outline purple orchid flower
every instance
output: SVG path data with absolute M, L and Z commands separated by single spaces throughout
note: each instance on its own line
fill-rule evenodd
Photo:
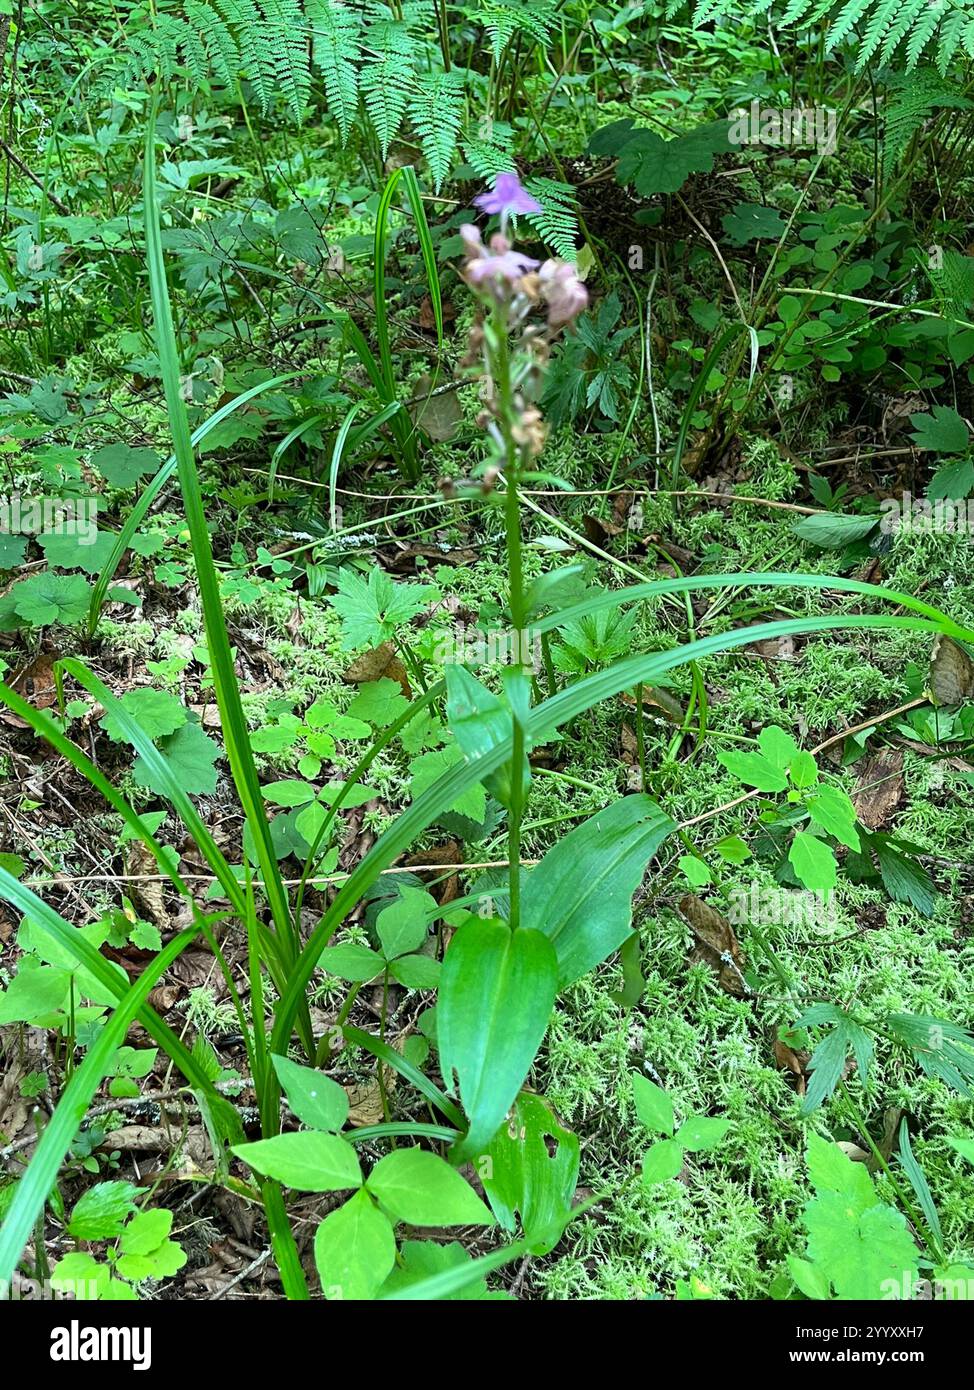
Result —
M 473 199 L 476 206 L 489 215 L 498 215 L 500 219 L 500 227 L 503 235 L 510 215 L 538 213 L 542 210 L 540 205 L 523 187 L 516 173 L 498 173 L 493 189 Z

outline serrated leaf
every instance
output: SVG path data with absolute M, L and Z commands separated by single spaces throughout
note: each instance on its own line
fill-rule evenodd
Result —
M 825 893 L 831 891 L 837 882 L 837 866 L 834 853 L 825 841 L 807 831 L 797 831 L 790 846 L 788 859 L 800 883 L 812 892 Z
M 210 795 L 215 791 L 218 779 L 215 765 L 221 750 L 198 723 L 187 723 L 157 744 L 158 750 L 169 765 L 173 776 L 188 795 Z M 148 787 L 160 795 L 166 795 L 165 787 L 154 782 L 153 777 L 141 758 L 136 759 L 133 769 L 134 780 L 140 785 Z
M 787 776 L 776 764 L 760 753 L 730 750 L 718 752 L 717 758 L 730 772 L 746 785 L 765 792 L 776 792 L 785 790 L 787 786 Z
M 127 1181 L 108 1181 L 96 1184 L 83 1194 L 73 1209 L 67 1230 L 75 1239 L 91 1241 L 111 1239 L 120 1234 L 127 1219 L 136 1208 L 135 1200 L 144 1190 Z
M 967 449 L 969 441 L 968 428 L 963 418 L 952 408 L 938 405 L 933 407 L 930 413 L 918 413 L 909 415 L 914 429 L 912 437 L 918 448 L 942 454 L 960 454 Z

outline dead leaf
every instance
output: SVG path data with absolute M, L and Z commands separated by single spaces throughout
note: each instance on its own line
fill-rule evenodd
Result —
M 129 844 L 126 862 L 126 872 L 130 877 L 128 888 L 139 909 L 145 912 L 156 926 L 162 928 L 169 925 L 170 918 L 165 906 L 164 884 L 157 879 L 147 880 L 140 876 L 158 874 L 159 867 L 154 857 L 140 840 Z
M 462 862 L 461 844 L 457 841 L 450 841 L 445 844 L 415 853 L 404 861 L 406 867 L 422 864 L 447 867 Z M 434 895 L 441 906 L 449 903 L 458 895 L 459 887 L 458 875 L 453 874 L 444 879 L 439 868 L 418 874 L 423 882 L 432 882 L 434 886 Z
M 372 1081 L 357 1086 L 345 1087 L 349 1101 L 349 1123 L 354 1127 L 360 1127 L 381 1122 L 384 1116 L 381 1091 L 377 1081 Z M 389 1074 L 387 1069 L 387 1093 L 393 1089 L 388 1080 Z
M 904 764 L 904 753 L 898 749 L 884 749 L 868 759 L 862 768 L 852 798 L 859 820 L 870 830 L 875 830 L 887 822 L 900 802 L 904 788 L 903 768 Z
M 53 668 L 57 658 L 54 654 L 40 653 L 11 683 L 13 689 L 25 700 L 41 711 L 50 708 L 58 701 L 53 672 Z
M 414 395 L 424 398 L 411 408 L 410 413 L 415 424 L 435 442 L 447 442 L 457 434 L 463 418 L 463 410 L 456 391 L 451 390 L 430 394 L 435 388 L 433 379 L 425 374 L 417 384 Z
M 593 514 L 586 514 L 583 518 L 583 527 L 586 537 L 591 543 L 603 548 L 615 537 L 622 532 L 623 527 L 615 522 L 597 516 Z
M 688 955 L 688 965 L 704 961 L 717 973 L 719 986 L 726 992 L 737 997 L 746 997 L 750 992 L 742 976 L 745 961 L 729 920 L 695 895 L 687 894 L 680 900 L 679 910 L 693 931 L 697 944 Z
M 778 638 L 761 640 L 747 645 L 746 650 L 768 660 L 794 661 L 796 656 L 796 641 L 791 635 Z
M 378 681 L 383 678 L 394 679 L 399 683 L 405 696 L 411 699 L 412 693 L 405 667 L 397 655 L 394 642 L 388 641 L 365 653 L 352 662 L 342 675 L 344 681 L 351 684 L 361 684 Z
M 408 545 L 397 551 L 388 564 L 388 569 L 397 574 L 411 574 L 417 571 L 417 560 L 421 558 L 440 564 L 466 566 L 474 564 L 479 559 L 477 552 L 468 548 L 433 545 Z

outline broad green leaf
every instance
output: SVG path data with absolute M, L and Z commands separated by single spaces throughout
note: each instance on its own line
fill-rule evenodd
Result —
M 515 931 L 496 919 L 470 919 L 457 930 L 448 948 L 442 970 L 437 1011 L 437 1036 L 442 1074 L 449 1090 L 455 1074 L 469 1127 L 467 1135 L 458 1144 L 456 1159 L 469 1159 L 485 1152 L 525 1079 L 545 1033 L 555 997 L 557 982 L 557 959 L 550 941 L 540 932 L 523 927 Z
M 386 959 L 391 961 L 399 956 L 417 951 L 427 938 L 429 921 L 436 910 L 436 901 L 424 890 L 406 885 L 401 888 L 398 898 L 389 906 L 383 909 L 376 918 L 376 930 Z
M 471 1264 L 471 1257 L 459 1241 L 441 1243 L 431 1241 L 404 1241 L 401 1246 L 400 1261 L 382 1287 L 382 1295 L 408 1291 L 411 1286 L 440 1273 Z M 507 1299 L 509 1295 L 489 1292 L 482 1275 L 458 1291 L 443 1295 L 444 1301 L 499 1299 Z
M 534 1254 L 547 1254 L 557 1243 L 569 1218 L 579 1170 L 580 1150 L 578 1137 L 564 1128 L 542 1097 L 523 1091 L 517 1099 L 507 1123 L 501 1126 L 487 1151 L 488 1162 L 483 1165 L 481 1176 L 488 1199 L 503 1227 L 510 1232 L 515 1232 L 515 1213 L 519 1213 L 525 1238 Z
M 701 887 L 710 883 L 712 879 L 712 874 L 707 864 L 695 855 L 681 855 L 678 861 L 679 867 L 690 884 L 696 887 Z
M 646 864 L 675 824 L 648 796 L 637 795 L 620 798 L 558 841 L 528 876 L 523 891 L 521 927 L 544 933 L 553 943 L 558 961 L 559 987 L 565 987 L 607 958 L 631 933 L 631 898 L 642 880 Z
M 814 795 L 806 798 L 806 805 L 813 821 L 843 844 L 856 851 L 860 850 L 860 840 L 855 828 L 856 814 L 855 808 L 847 793 L 836 787 L 823 786 Z
M 790 768 L 790 777 L 794 787 L 801 790 L 814 785 L 818 778 L 818 769 L 814 757 L 806 751 L 799 751 L 792 760 Z
M 172 734 L 158 742 L 158 751 L 169 767 L 172 774 L 184 791 L 190 795 L 210 795 L 216 790 L 217 782 L 216 762 L 220 755 L 220 747 L 205 732 L 199 723 L 186 723 Z M 139 785 L 148 787 L 160 795 L 167 795 L 165 783 L 154 775 L 140 754 L 133 767 L 133 778 Z
M 914 428 L 913 439 L 918 448 L 942 454 L 961 454 L 967 449 L 969 438 L 967 426 L 963 418 L 953 408 L 935 405 L 930 413 L 910 414 L 910 421 Z
M 112 487 L 128 488 L 136 485 L 143 476 L 157 473 L 161 463 L 159 456 L 151 449 L 134 447 L 124 443 L 118 443 L 101 447 L 92 455 L 91 464 Z
M 321 1222 L 315 1234 L 314 1253 L 323 1295 L 326 1300 L 360 1301 L 373 1299 L 394 1266 L 396 1251 L 394 1232 L 389 1220 L 377 1207 L 364 1188 Z
M 761 731 L 758 737 L 759 750 L 766 758 L 782 771 L 787 771 L 799 751 L 797 745 L 791 735 L 777 726 L 768 726 Z
M 825 841 L 806 831 L 797 831 L 790 847 L 788 858 L 796 876 L 806 889 L 817 892 L 827 892 L 834 888 L 837 881 L 837 866 L 833 851 Z
M 464 1178 L 442 1158 L 432 1152 L 416 1147 L 397 1150 L 383 1157 L 373 1168 L 366 1181 L 367 1189 L 395 1219 L 417 1226 L 492 1225 L 495 1219 Z
M 974 1139 L 961 1138 L 948 1136 L 947 1141 L 962 1157 L 972 1164 L 974 1164 Z
M 382 956 L 366 947 L 351 943 L 347 943 L 332 947 L 325 947 L 320 954 L 318 965 L 323 969 L 353 983 L 365 983 L 374 979 L 384 971 L 385 961 Z
M 664 1139 L 651 1146 L 644 1155 L 642 1167 L 642 1179 L 645 1185 L 652 1185 L 677 1177 L 683 1166 L 683 1150 L 680 1144 L 672 1139 Z
M 466 760 L 472 762 L 511 740 L 512 716 L 510 709 L 469 672 L 462 667 L 450 665 L 446 670 L 448 724 Z M 484 785 L 505 807 L 510 805 L 513 784 L 509 759 L 498 771 L 484 778 Z M 531 741 L 527 739 L 522 770 L 522 779 L 525 795 L 530 784 L 531 776 L 527 755 Z M 482 815 L 470 817 L 480 822 Z
M 70 1235 L 79 1240 L 94 1241 L 111 1239 L 119 1235 L 127 1219 L 136 1209 L 136 1198 L 145 1190 L 125 1181 L 110 1181 L 97 1183 L 81 1196 L 74 1208 L 67 1228 Z
M 38 539 L 49 565 L 62 569 L 80 569 L 89 574 L 99 574 L 113 549 L 117 537 L 111 532 L 100 532 L 89 540 L 76 533 L 43 533 Z
M 851 544 L 868 536 L 878 523 L 878 516 L 857 516 L 826 512 L 804 517 L 793 528 L 794 534 L 800 538 L 823 549 L 840 550 Z
M 715 1147 L 724 1137 L 730 1127 L 730 1120 L 713 1117 L 691 1116 L 681 1125 L 674 1138 L 684 1148 L 692 1152 L 703 1152 Z
M 829 1300 L 831 1296 L 831 1286 L 828 1278 L 822 1270 L 806 1261 L 789 1254 L 786 1261 L 797 1288 L 809 1298 L 815 1300 Z
M 298 1190 L 314 1192 L 325 1192 L 360 1187 L 362 1180 L 360 1167 L 354 1148 L 337 1135 L 308 1130 L 282 1134 L 233 1147 L 233 1153 L 257 1172 Z
M 751 241 L 761 239 L 777 240 L 786 230 L 786 225 L 776 209 L 754 204 L 738 203 L 731 212 L 722 217 L 722 225 L 732 245 L 740 247 Z
M 911 1283 L 918 1273 L 917 1261 L 919 1253 L 903 1215 L 890 1206 L 878 1203 L 860 1214 L 852 1210 L 839 1194 L 827 1193 L 809 1203 L 803 1216 L 808 1233 L 808 1255 L 810 1262 L 829 1278 L 838 1299 L 878 1301 L 885 1296 L 885 1286 L 890 1280 L 900 1289 L 908 1275 Z
M 9 593 L 18 616 L 31 626 L 38 627 L 56 623 L 72 626 L 84 621 L 92 588 L 82 575 L 60 575 L 49 570 L 16 583 Z
M 120 697 L 120 704 L 137 722 L 152 741 L 170 735 L 187 723 L 189 714 L 182 702 L 169 692 L 143 687 L 128 691 Z M 108 713 L 100 721 L 101 726 L 112 740 L 118 742 L 128 742 L 127 735 L 116 714 Z
M 71 982 L 71 973 L 65 969 L 41 965 L 28 958 L 23 958 L 7 990 L 0 994 L 0 1024 L 20 1022 L 29 1023 L 55 1012 L 66 1006 Z
M 412 759 L 410 766 L 412 774 L 409 791 L 412 800 L 417 800 L 447 772 L 465 761 L 463 752 L 458 744 L 451 743 L 443 748 L 424 753 Z M 475 821 L 482 821 L 486 808 L 486 795 L 483 785 L 475 783 L 464 790 L 450 809 Z
M 264 784 L 261 789 L 264 799 L 277 806 L 292 808 L 303 805 L 314 800 L 317 795 L 315 787 L 305 781 L 296 779 L 282 779 L 276 782 Z
M 396 959 L 390 966 L 390 975 L 408 989 L 419 990 L 430 990 L 438 987 L 442 968 L 440 962 L 424 954 L 410 954 Z
M 632 1072 L 631 1077 L 636 1113 L 641 1123 L 652 1132 L 658 1132 L 670 1138 L 673 1134 L 675 1122 L 672 1100 L 666 1092 L 648 1078 L 637 1072 Z
M 285 1057 L 273 1055 L 271 1060 L 292 1112 L 304 1124 L 313 1129 L 335 1132 L 340 1131 L 348 1116 L 349 1106 L 348 1097 L 343 1087 L 320 1071 L 297 1063 Z
M 728 140 L 729 124 L 725 119 L 700 126 L 683 135 L 665 140 L 654 131 L 646 129 L 635 130 L 620 149 L 616 176 L 621 184 L 633 184 L 642 197 L 678 191 L 692 173 L 712 171 L 715 155 L 731 149 Z
M 395 636 L 397 631 L 425 608 L 436 592 L 431 586 L 396 582 L 378 566 L 372 566 L 367 582 L 350 567 L 344 565 L 338 573 L 338 592 L 328 599 L 342 620 L 344 650 L 350 650 L 365 646 L 375 647 Z
M 760 753 L 732 750 L 717 752 L 718 761 L 743 783 L 760 791 L 777 792 L 785 790 L 787 786 L 787 779 L 783 770 L 773 762 Z

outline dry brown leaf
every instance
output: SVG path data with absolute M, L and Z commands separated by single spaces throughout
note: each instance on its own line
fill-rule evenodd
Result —
M 738 997 L 746 997 L 749 991 L 742 977 L 745 961 L 730 922 L 696 895 L 687 894 L 680 900 L 679 910 L 693 931 L 697 944 L 688 955 L 688 965 L 704 960 L 718 976 L 718 983 L 725 992 Z
M 394 679 L 399 683 L 405 697 L 411 698 L 412 693 L 405 667 L 396 653 L 395 645 L 392 641 L 388 641 L 365 653 L 352 662 L 342 675 L 342 679 L 349 684 L 363 684 L 377 681 L 383 678 Z
M 904 762 L 903 752 L 898 749 L 884 749 L 868 759 L 862 768 L 852 798 L 859 820 L 871 831 L 884 825 L 891 817 L 902 797 L 904 786 L 903 770 Z
M 349 1099 L 349 1123 L 354 1127 L 360 1127 L 381 1122 L 384 1116 L 381 1090 L 376 1080 L 359 1085 L 345 1088 Z M 387 1093 L 394 1089 L 387 1079 Z
M 141 875 L 158 875 L 159 867 L 153 855 L 141 841 L 134 841 L 129 845 L 126 860 L 126 872 L 131 878 L 127 886 L 132 897 L 141 911 L 147 913 L 151 921 L 160 928 L 168 926 L 170 920 L 165 905 L 164 884 L 157 880 L 146 881 Z
M 406 867 L 423 864 L 441 866 L 445 868 L 462 862 L 461 844 L 457 841 L 449 841 L 444 844 L 417 852 L 404 861 Z M 458 875 L 454 874 L 445 879 L 438 868 L 427 872 L 420 872 L 419 876 L 423 882 L 432 882 L 434 889 L 434 895 L 441 906 L 450 902 L 457 896 L 459 889 Z
M 604 549 L 611 540 L 622 532 L 623 526 L 617 523 L 597 516 L 593 514 L 586 514 L 583 518 L 583 528 L 587 539 L 594 544 Z
M 57 695 L 53 672 L 53 668 L 57 658 L 55 654 L 41 653 L 11 683 L 14 690 L 26 701 L 30 703 L 37 709 L 42 710 L 50 708 L 56 703 Z

